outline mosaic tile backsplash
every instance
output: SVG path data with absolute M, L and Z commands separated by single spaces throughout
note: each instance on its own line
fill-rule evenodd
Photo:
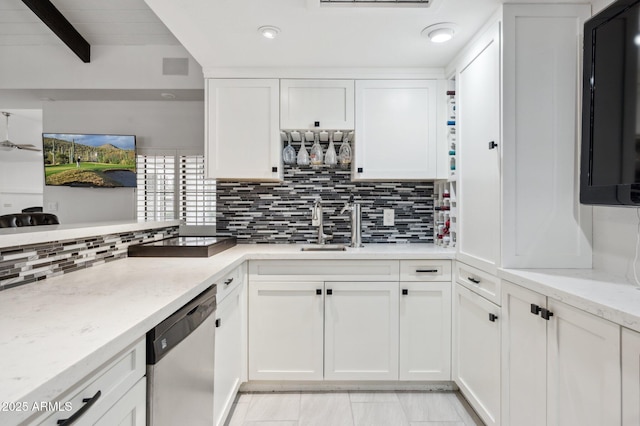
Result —
M 0 291 L 52 277 L 127 257 L 127 249 L 129 245 L 142 243 L 178 235 L 178 226 L 164 228 L 145 230 L 71 240 L 56 241 L 45 243 L 4 248 L 0 248 Z
M 351 195 L 362 207 L 362 243 L 433 243 L 433 182 L 352 182 L 350 171 L 323 166 L 318 169 L 285 165 L 283 182 L 276 183 L 254 182 L 217 182 L 217 235 L 236 236 L 239 243 L 312 243 L 317 241 L 317 227 L 311 226 L 313 204 L 317 197 L 321 196 L 324 213 L 324 231 L 334 236 L 328 243 L 348 244 L 350 240 L 350 222 L 349 213 L 339 214 Z M 383 226 L 383 209 L 395 209 L 395 226 Z

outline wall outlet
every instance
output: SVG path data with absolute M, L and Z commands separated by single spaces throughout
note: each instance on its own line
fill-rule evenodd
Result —
M 386 226 L 394 226 L 395 222 L 395 214 L 394 209 L 383 209 L 383 225 Z
M 51 212 L 54 212 L 58 211 L 58 203 L 56 202 L 48 202 L 47 205 L 47 210 Z

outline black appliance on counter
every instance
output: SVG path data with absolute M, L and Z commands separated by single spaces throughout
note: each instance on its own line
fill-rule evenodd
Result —
M 221 252 L 236 245 L 236 237 L 197 236 L 177 236 L 142 244 L 128 246 L 128 257 L 208 257 Z

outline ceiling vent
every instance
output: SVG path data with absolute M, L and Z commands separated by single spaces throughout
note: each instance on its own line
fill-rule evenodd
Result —
M 319 0 L 321 6 L 341 6 L 348 7 L 369 6 L 402 7 L 430 7 L 435 0 Z

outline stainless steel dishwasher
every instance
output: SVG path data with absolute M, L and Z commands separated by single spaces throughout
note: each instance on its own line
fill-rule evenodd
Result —
M 216 292 L 215 285 L 206 290 L 147 333 L 147 425 L 156 426 L 188 425 L 192 426 L 205 425 L 210 426 L 214 423 L 213 414 L 215 328 Z

